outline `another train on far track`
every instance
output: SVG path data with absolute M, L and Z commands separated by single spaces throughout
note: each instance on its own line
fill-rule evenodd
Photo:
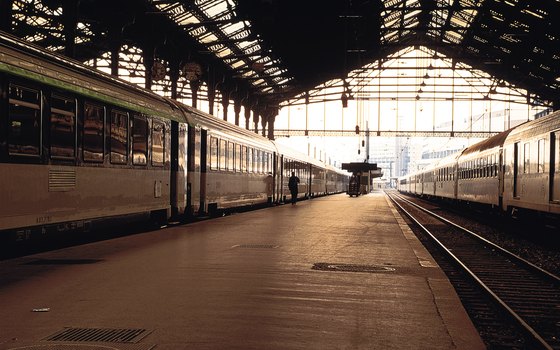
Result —
M 520 125 L 466 148 L 460 152 L 445 158 L 423 170 L 400 178 L 398 182 L 398 188 L 401 192 L 430 197 L 442 198 L 490 206 L 515 216 L 522 214 L 544 214 L 556 219 L 560 218 L 560 110 L 546 116 Z

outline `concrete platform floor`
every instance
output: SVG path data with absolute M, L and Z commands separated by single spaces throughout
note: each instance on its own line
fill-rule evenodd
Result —
M 485 348 L 446 277 L 404 223 L 382 192 L 356 198 L 340 195 L 322 198 L 185 225 L 0 262 L 0 349 L 381 349 L 481 349 Z M 60 340 L 48 340 L 52 335 L 63 330 L 76 331 L 81 328 L 86 337 L 81 340 L 69 334 Z M 110 337 L 119 328 L 138 335 L 127 342 L 120 336 Z M 92 338 L 95 329 L 109 338 Z

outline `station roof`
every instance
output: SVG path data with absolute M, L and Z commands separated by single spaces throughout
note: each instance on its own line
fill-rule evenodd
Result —
M 201 63 L 200 80 L 217 82 L 233 91 L 243 91 L 266 104 L 277 105 L 330 79 L 345 79 L 349 72 L 372 62 L 385 59 L 402 48 L 423 46 L 488 73 L 498 82 L 503 81 L 530 92 L 538 99 L 557 107 L 560 103 L 560 26 L 554 24 L 555 14 L 560 13 L 560 0 L 344 0 L 336 1 L 314 0 L 198 0 L 191 1 L 165 0 L 83 0 L 76 2 L 69 0 L 19 0 L 12 3 L 13 33 L 53 50 L 66 51 L 82 61 L 98 57 L 119 42 L 139 46 L 146 52 L 153 52 L 156 59 L 177 63 L 183 68 L 188 61 Z M 64 24 L 74 20 L 78 23 L 73 47 L 69 50 L 63 39 L 69 34 Z

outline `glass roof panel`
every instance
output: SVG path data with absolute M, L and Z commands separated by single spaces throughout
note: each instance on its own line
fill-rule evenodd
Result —
M 263 51 L 259 42 L 252 33 L 250 22 L 238 18 L 236 11 L 236 3 L 232 0 L 194 0 L 194 6 L 179 2 L 172 3 L 155 3 L 156 7 L 176 22 L 182 22 L 187 33 L 204 45 L 226 64 L 246 78 L 262 78 L 251 81 L 252 85 L 266 84 L 268 80 L 272 83 L 272 79 L 268 79 L 271 73 L 278 71 L 261 71 L 257 73 L 249 69 L 255 62 L 266 63 L 279 68 L 282 64 L 280 60 L 272 60 L 268 55 L 268 51 Z M 204 25 L 191 26 L 198 23 L 204 23 Z

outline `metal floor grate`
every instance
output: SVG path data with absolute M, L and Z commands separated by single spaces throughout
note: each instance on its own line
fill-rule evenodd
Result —
M 278 245 L 268 244 L 244 244 L 240 245 L 236 245 L 232 246 L 232 248 L 236 248 L 255 249 L 274 249 L 279 247 Z
M 118 348 L 111 344 L 110 346 L 105 345 L 83 344 L 70 343 L 68 344 L 53 343 L 49 344 L 42 343 L 38 343 L 33 345 L 26 345 L 22 346 L 18 345 L 16 347 L 8 348 L 6 350 L 152 350 L 157 346 L 154 344 L 119 344 Z M 0 348 L 5 349 L 1 347 Z
M 386 266 L 372 265 L 343 264 L 337 263 L 315 263 L 312 268 L 312 269 L 316 270 L 329 271 L 357 272 L 378 273 L 388 272 L 392 272 L 396 270 L 395 268 Z
M 46 338 L 47 341 L 61 341 L 84 342 L 99 342 L 122 343 L 136 343 L 146 336 L 150 331 L 143 329 L 121 329 L 99 328 L 65 328 L 65 329 L 54 334 Z

